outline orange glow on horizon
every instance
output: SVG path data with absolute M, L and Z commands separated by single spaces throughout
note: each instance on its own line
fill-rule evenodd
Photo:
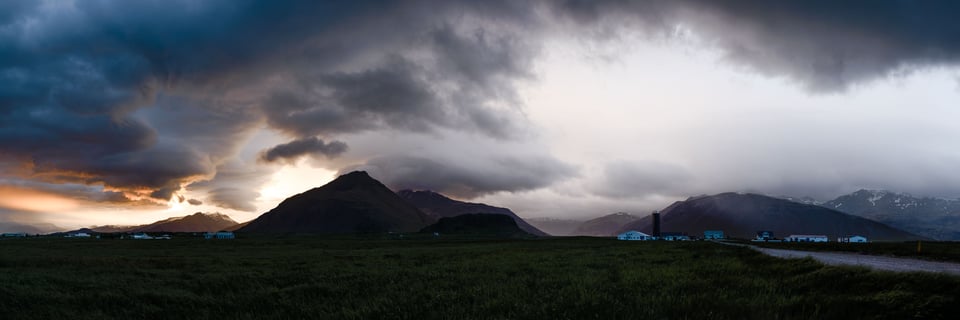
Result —
M 36 190 L 7 186 L 0 186 L 0 207 L 8 208 L 17 210 L 32 211 L 36 212 L 53 211 L 70 210 L 78 207 L 78 201 L 51 193 Z

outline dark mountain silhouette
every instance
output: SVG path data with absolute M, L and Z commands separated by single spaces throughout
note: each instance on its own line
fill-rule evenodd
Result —
M 751 238 L 760 230 L 773 231 L 777 237 L 783 238 L 791 234 L 819 234 L 826 235 L 832 239 L 842 235 L 862 235 L 871 240 L 914 240 L 922 237 L 874 221 L 818 206 L 799 203 L 777 198 L 754 194 L 724 193 L 718 195 L 698 197 L 676 202 L 661 211 L 662 228 L 663 232 L 687 232 L 693 235 L 701 235 L 704 230 L 723 230 L 729 237 Z M 623 227 L 620 231 L 635 230 L 649 233 L 652 228 L 652 218 L 648 216 Z
M 213 232 L 227 229 L 238 224 L 238 223 L 226 215 L 218 213 L 213 213 L 205 214 L 198 211 L 196 214 L 180 217 L 175 217 L 159 221 L 146 225 L 135 227 L 129 232 Z
M 505 237 L 530 236 L 530 234 L 519 228 L 514 218 L 510 216 L 501 214 L 463 214 L 451 217 L 445 217 L 441 218 L 435 223 L 422 229 L 421 232 L 426 233 L 454 234 L 496 236 Z
M 639 217 L 622 212 L 618 212 L 593 219 L 584 222 L 575 229 L 572 233 L 576 235 L 595 236 L 610 236 L 617 235 L 620 230 L 626 225 L 641 219 Z
M 476 213 L 485 213 L 506 215 L 512 218 L 520 228 L 528 233 L 539 236 L 547 236 L 548 234 L 529 224 L 509 209 L 500 207 L 495 207 L 480 203 L 472 203 L 459 201 L 451 199 L 441 194 L 430 191 L 421 191 L 403 190 L 397 193 L 402 198 L 418 208 L 423 212 L 435 220 L 440 218 L 458 216 L 463 214 Z
M 556 218 L 545 217 L 541 218 L 535 218 L 527 219 L 525 220 L 535 227 L 551 235 L 558 236 L 567 236 L 574 235 L 575 230 L 586 221 L 580 220 L 562 219 Z
M 960 240 L 960 199 L 946 199 L 927 197 L 915 197 L 909 194 L 878 190 L 866 190 L 862 189 L 853 193 L 841 196 L 835 199 L 821 204 L 825 207 L 887 224 L 916 234 L 939 240 Z
M 416 232 L 433 221 L 413 205 L 403 200 L 395 193 L 363 171 L 355 171 L 341 176 L 325 185 L 288 198 L 273 209 L 250 222 L 247 226 L 240 228 L 238 232 L 284 233 L 326 233 L 330 234 L 388 232 Z
M 104 225 L 102 226 L 92 226 L 88 228 L 83 228 L 78 230 L 74 230 L 70 232 L 85 232 L 80 230 L 86 229 L 98 233 L 110 233 L 129 232 L 141 226 L 134 226 L 112 225 Z

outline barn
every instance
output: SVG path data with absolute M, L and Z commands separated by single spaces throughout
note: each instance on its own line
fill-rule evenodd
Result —
M 725 239 L 725 235 L 724 235 L 723 231 L 715 230 L 708 230 L 704 231 L 704 238 L 705 240 L 718 239 Z
M 867 243 L 868 241 L 866 237 L 857 235 L 849 235 L 847 236 L 843 236 L 838 238 L 838 242 L 849 243 Z
M 825 235 L 789 235 L 784 241 L 791 242 L 828 242 L 828 237 Z
M 618 235 L 618 240 L 632 240 L 639 241 L 654 240 L 653 236 L 634 230 L 632 230 Z

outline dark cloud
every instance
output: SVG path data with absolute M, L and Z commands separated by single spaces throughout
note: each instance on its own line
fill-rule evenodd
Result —
M 197 205 L 201 205 L 204 203 L 200 200 L 194 199 L 188 199 L 187 201 L 190 205 L 199 206 Z
M 653 34 L 670 34 L 684 27 L 731 59 L 768 75 L 785 75 L 814 90 L 841 91 L 851 85 L 920 68 L 957 64 L 960 21 L 954 17 L 960 5 L 953 1 L 713 1 L 691 0 L 667 1 L 244 1 L 3 1 L 0 12 L 0 166 L 27 168 L 30 178 L 48 182 L 86 184 L 162 200 L 170 199 L 187 185 L 220 176 L 218 169 L 233 158 L 252 133 L 266 126 L 292 139 L 274 159 L 297 154 L 296 146 L 332 155 L 340 135 L 376 130 L 428 133 L 455 130 L 497 139 L 516 139 L 528 127 L 516 86 L 533 78 L 534 63 L 545 37 L 595 37 L 597 31 L 639 27 Z M 503 163 L 489 167 L 464 168 L 448 163 L 430 177 L 455 179 L 456 185 L 435 184 L 467 195 L 542 187 L 556 180 L 559 166 L 543 169 L 542 177 L 483 175 L 483 170 L 507 166 Z M 223 203 L 248 208 L 222 189 L 236 187 L 211 184 L 203 187 Z M 395 167 L 425 170 L 407 158 Z M 394 173 L 398 181 L 412 183 L 413 175 Z M 321 143 L 308 147 L 302 143 L 309 137 Z
M 339 141 L 332 141 L 328 143 L 314 137 L 296 140 L 288 143 L 275 146 L 261 153 L 260 160 L 266 162 L 286 161 L 293 162 L 303 156 L 313 156 L 336 157 L 347 150 L 347 145 Z
M 679 27 L 689 29 L 708 43 L 721 49 L 730 60 L 742 63 L 768 75 L 787 75 L 814 91 L 841 91 L 854 84 L 882 77 L 906 73 L 917 68 L 957 64 L 960 60 L 960 45 L 955 40 L 960 30 L 960 22 L 952 13 L 960 9 L 960 4 L 953 0 L 912 2 L 892 0 L 831 1 L 827 0 L 801 1 L 765 1 L 761 0 L 733 1 L 688 0 L 672 1 L 573 1 L 562 1 L 556 10 L 584 24 L 597 24 L 613 18 L 624 19 L 634 17 L 640 20 L 642 26 L 661 34 L 671 34 Z
M 412 156 L 388 156 L 373 159 L 360 166 L 344 168 L 340 174 L 356 170 L 368 171 L 374 177 L 395 190 L 407 189 L 424 190 L 432 190 L 460 198 L 472 198 L 487 194 L 503 191 L 515 192 L 541 188 L 574 175 L 576 170 L 568 165 L 551 158 L 537 157 L 522 158 L 505 156 L 479 160 L 473 163 L 458 163 L 457 161 L 441 160 Z

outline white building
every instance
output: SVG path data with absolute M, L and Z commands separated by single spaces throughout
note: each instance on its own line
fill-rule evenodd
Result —
M 225 231 L 221 231 L 219 232 L 214 233 L 212 232 L 208 232 L 204 234 L 204 238 L 207 239 L 235 239 L 235 236 L 233 232 Z
M 784 241 L 791 242 L 828 242 L 828 237 L 825 235 L 789 235 Z
M 140 234 L 136 234 L 132 235 L 132 239 L 153 239 L 153 237 L 148 235 L 149 234 L 142 233 L 138 233 Z
M 87 238 L 91 237 L 91 235 L 87 233 L 83 232 L 79 232 L 77 233 L 69 234 L 64 237 L 74 237 Z
M 854 236 L 845 236 L 839 237 L 837 241 L 839 242 L 854 243 L 867 243 L 868 241 L 866 237 L 857 235 L 852 235 Z
M 638 240 L 643 241 L 650 240 L 654 240 L 653 236 L 637 231 L 632 230 L 618 235 L 618 240 Z

